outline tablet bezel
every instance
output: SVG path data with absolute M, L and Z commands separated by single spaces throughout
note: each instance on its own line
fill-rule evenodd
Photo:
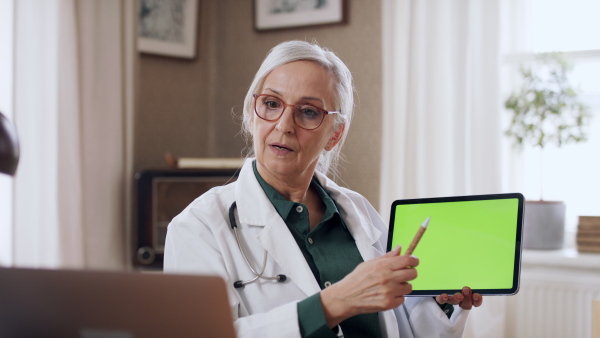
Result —
M 515 242 L 515 257 L 513 265 L 513 282 L 511 288 L 503 289 L 474 289 L 471 291 L 484 295 L 516 295 L 520 286 L 521 255 L 522 253 L 522 234 L 524 207 L 524 198 L 522 194 L 518 193 L 504 193 L 502 194 L 470 195 L 460 196 L 410 199 L 397 200 L 392 203 L 389 223 L 387 247 L 388 252 L 392 249 L 391 246 L 393 242 L 394 224 L 397 205 L 438 203 L 478 201 L 485 200 L 512 199 L 517 199 L 518 203 L 517 228 Z M 436 296 L 444 293 L 449 294 L 453 294 L 457 292 L 461 292 L 461 289 L 440 289 L 436 290 L 414 290 L 405 296 Z M 427 234 L 422 238 L 426 240 Z

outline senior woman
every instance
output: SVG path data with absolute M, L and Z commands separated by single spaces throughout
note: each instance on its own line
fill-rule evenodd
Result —
M 468 311 L 461 311 L 481 304 L 482 297 L 465 288 L 462 293 L 421 298 L 403 297 L 411 291 L 410 280 L 416 278 L 417 257 L 401 255 L 400 247 L 385 254 L 387 227 L 370 203 L 358 193 L 338 186 L 325 175 L 336 161 L 349 129 L 353 110 L 353 86 L 350 71 L 335 54 L 314 44 L 301 41 L 283 42 L 271 50 L 258 71 L 245 98 L 243 113 L 243 131 L 252 137 L 253 157 L 246 160 L 236 182 L 212 189 L 198 198 L 170 223 L 166 240 L 164 270 L 170 272 L 220 275 L 226 280 L 237 333 L 240 337 L 374 337 L 461 337 Z M 451 317 L 447 317 L 442 308 L 444 303 L 459 305 Z

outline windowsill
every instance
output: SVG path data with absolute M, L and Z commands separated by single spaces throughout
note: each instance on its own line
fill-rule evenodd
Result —
M 572 248 L 567 248 L 560 250 L 522 250 L 522 267 L 525 268 L 533 267 L 546 268 L 554 268 L 580 270 L 585 270 L 592 273 L 600 273 L 600 254 L 594 253 L 581 253 Z

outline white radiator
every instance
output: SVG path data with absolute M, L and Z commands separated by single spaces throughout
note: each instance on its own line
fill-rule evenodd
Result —
M 569 264 L 569 260 L 562 261 L 562 266 L 552 266 L 552 257 L 548 257 L 549 261 L 542 265 L 538 264 L 525 264 L 522 269 L 521 288 L 517 295 L 508 298 L 506 308 L 507 324 L 505 331 L 507 337 L 524 338 L 542 337 L 547 338 L 591 338 L 592 299 L 600 299 L 600 255 L 592 257 L 583 264 Z
M 464 338 L 590 338 L 592 331 L 592 299 L 600 299 L 600 254 L 578 254 L 573 250 L 563 250 L 559 251 L 525 251 L 523 254 L 520 292 L 514 296 L 485 297 L 483 307 L 474 309 L 469 316 Z

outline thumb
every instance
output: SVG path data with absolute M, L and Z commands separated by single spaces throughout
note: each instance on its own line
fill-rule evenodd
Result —
M 386 254 L 386 255 L 391 256 L 399 256 L 401 252 L 402 247 L 403 246 L 399 245 L 398 246 Z

